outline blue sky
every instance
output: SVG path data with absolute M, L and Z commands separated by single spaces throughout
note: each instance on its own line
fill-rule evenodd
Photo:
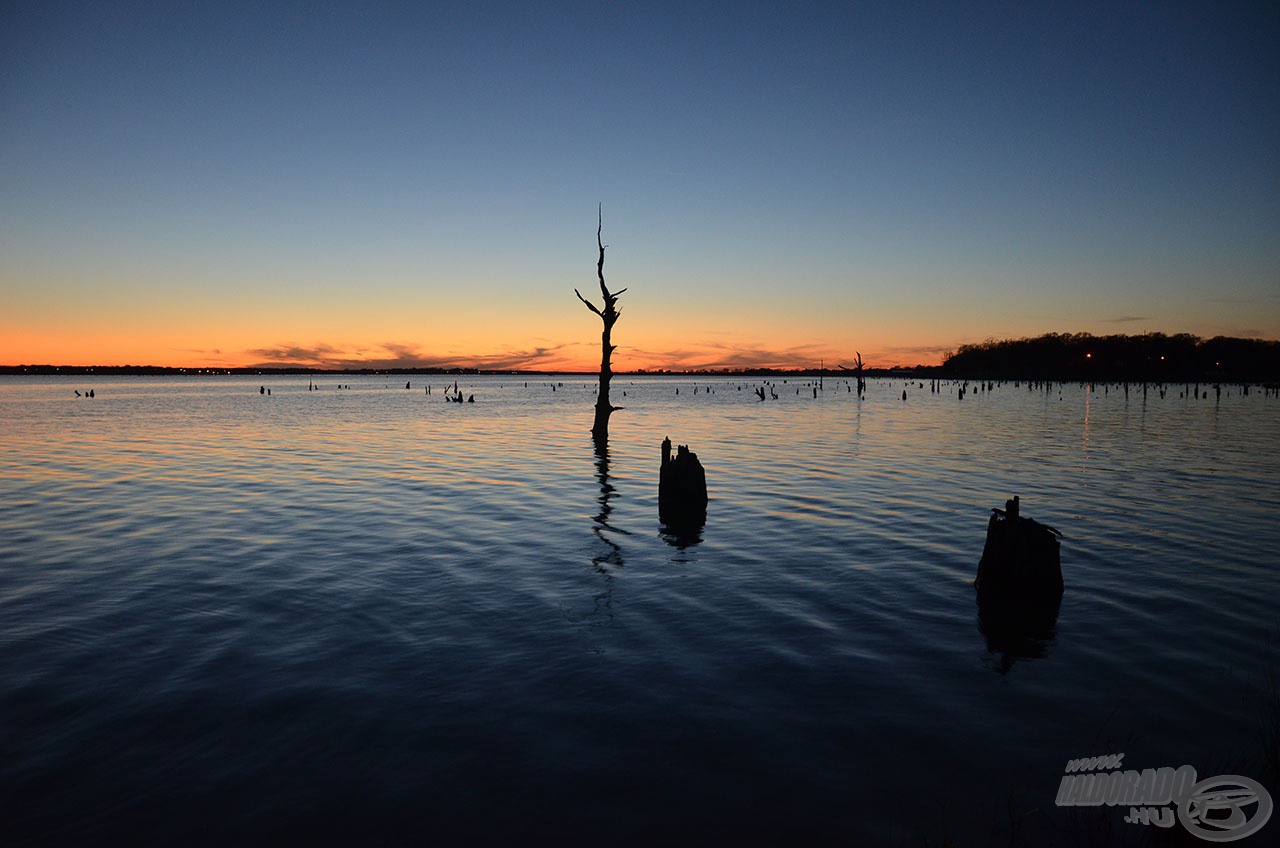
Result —
M 965 341 L 1051 331 L 1170 332 L 1280 337 L 1280 14 L 1274 4 L 1191 3 L 1009 4 L 461 4 L 17 3 L 0 12 L 0 338 L 0 360 L 239 364 L 287 350 L 336 351 L 332 361 L 458 359 L 543 365 L 593 359 L 599 324 L 571 294 L 594 286 L 596 204 L 603 203 L 610 284 L 630 287 L 617 331 L 620 367 L 702 366 L 865 354 L 881 363 L 927 361 Z

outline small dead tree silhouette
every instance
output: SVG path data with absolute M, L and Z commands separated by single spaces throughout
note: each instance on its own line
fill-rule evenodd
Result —
M 609 418 L 612 412 L 623 408 L 611 405 L 609 391 L 612 376 L 611 365 L 611 356 L 617 346 L 611 343 L 611 331 L 620 314 L 620 310 L 616 308 L 617 299 L 627 288 L 611 293 L 606 284 L 603 270 L 606 246 L 602 242 L 602 207 L 598 211 L 597 241 L 599 252 L 597 267 L 598 280 L 604 304 L 603 310 L 589 301 L 575 288 L 575 293 L 588 309 L 600 317 L 603 323 L 602 338 L 602 356 L 599 377 L 599 390 L 595 408 L 592 436 L 598 442 L 607 441 Z
M 856 367 L 852 368 L 842 365 L 840 367 L 847 372 L 853 372 L 856 376 L 857 390 L 857 394 L 860 399 L 865 393 L 866 384 L 863 375 L 864 364 L 860 353 L 857 352 L 855 362 Z

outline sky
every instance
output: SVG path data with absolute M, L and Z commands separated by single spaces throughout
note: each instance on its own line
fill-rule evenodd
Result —
M 1260 2 L 880 3 L 559 3 L 15 2 L 0 5 L 0 364 L 382 367 L 411 366 L 591 370 L 599 365 L 600 321 L 575 298 L 574 287 L 598 302 L 596 227 L 602 209 L 607 281 L 621 296 L 614 370 L 847 365 L 857 353 L 871 366 L 934 364 L 960 344 L 1054 332 L 1174 332 L 1280 339 L 1280 5 Z

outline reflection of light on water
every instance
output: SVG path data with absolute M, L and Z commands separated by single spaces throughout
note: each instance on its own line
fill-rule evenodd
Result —
M 1091 397 L 1093 386 L 1086 383 L 1084 387 L 1084 409 L 1083 428 L 1081 445 L 1082 463 L 1079 468 L 1083 472 L 1087 471 L 1087 464 L 1090 459 L 1090 419 Z M 1083 485 L 1088 485 L 1086 481 Z

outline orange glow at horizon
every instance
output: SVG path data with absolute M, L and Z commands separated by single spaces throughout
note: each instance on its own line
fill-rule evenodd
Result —
M 0 317 L 0 365 L 219 367 L 278 367 L 351 368 L 456 367 L 492 370 L 597 371 L 600 363 L 600 321 L 573 298 L 571 288 L 560 302 L 526 295 L 496 310 L 457 298 L 354 298 L 340 302 L 301 297 L 294 303 L 270 295 L 163 303 L 158 297 L 126 308 L 104 300 L 56 309 L 49 304 Z M 812 315 L 806 306 L 739 304 L 729 312 L 717 312 L 712 304 L 694 302 L 681 309 L 668 309 L 661 294 L 640 290 L 622 297 L 623 314 L 614 330 L 613 370 L 727 370 L 764 367 L 781 369 L 838 368 L 860 353 L 870 367 L 938 364 L 958 343 L 945 325 L 881 310 L 876 314 L 848 315 L 837 303 Z
M 572 287 L 527 283 L 488 294 L 486 286 L 453 284 L 445 294 L 404 291 L 282 291 L 264 283 L 259 293 L 241 291 L 218 297 L 191 291 L 167 293 L 158 288 L 109 296 L 105 287 L 63 298 L 18 288 L 0 315 L 0 365 L 149 366 L 197 368 L 259 367 L 366 368 L 472 368 L 500 370 L 595 372 L 600 364 L 600 320 L 573 297 Z M 676 282 L 658 280 L 636 283 L 621 299 L 622 315 L 614 329 L 614 371 L 841 368 L 860 354 L 869 368 L 939 364 L 960 345 L 995 338 L 1033 337 L 1049 332 L 1091 332 L 1098 335 L 1152 329 L 1069 318 L 1050 320 L 1005 311 L 985 300 L 956 297 L 931 302 L 885 296 L 866 299 L 846 292 L 824 299 L 788 298 L 780 286 L 735 299 L 692 288 L 685 297 Z M 1212 336 L 1219 330 L 1179 320 L 1160 330 Z
M 175 331 L 88 330 L 79 328 L 53 332 L 8 329 L 0 337 L 0 365 L 143 366 L 200 368 L 219 367 L 309 367 L 339 370 L 345 368 L 456 367 L 478 369 L 595 372 L 600 364 L 600 339 L 594 327 L 584 320 L 585 328 L 554 327 L 559 333 L 505 335 L 493 327 L 486 333 L 433 333 L 421 341 L 406 333 L 308 333 L 297 329 L 269 332 L 254 327 L 186 334 Z M 614 371 L 732 370 L 741 368 L 816 369 L 820 363 L 833 370 L 853 360 L 855 348 L 870 366 L 939 364 L 948 348 L 904 344 L 903 337 L 864 337 L 857 343 L 828 336 L 794 337 L 779 333 L 732 336 L 726 333 L 689 334 L 626 326 L 625 317 L 615 328 Z

